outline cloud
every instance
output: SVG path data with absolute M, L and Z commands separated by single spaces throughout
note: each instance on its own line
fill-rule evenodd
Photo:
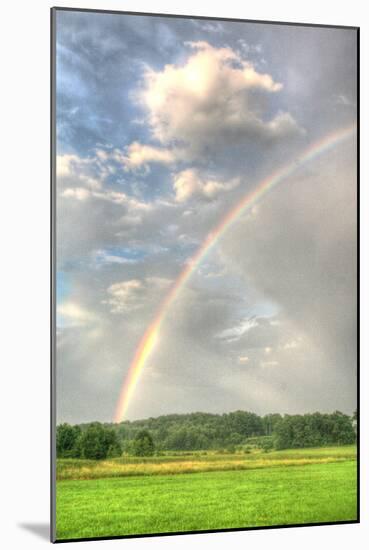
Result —
M 216 34 L 225 32 L 224 31 L 224 27 L 221 23 L 216 21 L 208 22 L 193 20 L 193 22 L 194 26 L 200 29 L 204 32 L 212 33 L 216 33 Z
M 247 318 L 242 320 L 239 324 L 233 327 L 224 330 L 217 335 L 217 339 L 218 338 L 225 340 L 228 342 L 232 342 L 240 340 L 243 335 L 254 327 L 258 326 L 258 320 L 255 318 Z
M 58 182 L 58 186 L 64 183 L 68 186 L 68 183 L 78 181 L 78 184 L 91 189 L 101 189 L 102 181 L 106 176 L 108 171 L 103 166 L 98 157 L 81 157 L 76 154 L 64 154 L 56 156 L 56 174 Z
M 167 64 L 161 72 L 148 68 L 144 74 L 143 85 L 137 95 L 139 101 L 148 113 L 148 121 L 154 138 L 164 145 L 179 143 L 186 146 L 193 154 L 204 152 L 210 147 L 222 145 L 242 140 L 258 140 L 264 142 L 274 142 L 289 136 L 298 135 L 301 131 L 291 114 L 281 111 L 275 113 L 268 98 L 281 91 L 284 85 L 275 81 L 270 74 L 258 72 L 253 65 L 229 47 L 216 48 L 205 42 L 188 42 L 187 45 L 192 51 L 183 65 Z
M 140 280 L 136 279 L 113 284 L 107 290 L 110 297 L 106 302 L 111 308 L 111 313 L 120 313 L 130 311 L 143 306 L 145 295 L 145 288 L 143 284 Z
M 126 18 L 97 18 L 92 14 L 63 13 L 59 31 L 59 83 L 58 150 L 68 152 L 57 157 L 57 260 L 69 284 L 58 314 L 58 420 L 73 422 L 112 419 L 120 387 L 141 339 L 175 279 L 206 236 L 257 182 L 292 158 L 302 147 L 301 127 L 306 127 L 309 140 L 352 122 L 354 112 L 347 103 L 355 97 L 355 32 L 257 25 L 252 32 L 230 22 L 219 23 L 202 21 L 204 31 L 188 20 L 138 18 L 133 27 Z M 253 212 L 241 217 L 213 248 L 176 298 L 162 323 L 157 348 L 148 360 L 128 412 L 131 419 L 199 409 L 221 413 L 239 408 L 261 413 L 343 409 L 351 413 L 355 403 L 355 328 L 352 224 L 354 166 L 340 149 L 339 159 L 324 156 L 324 163 L 311 164 L 303 179 L 276 188 Z M 227 193 L 225 187 L 238 176 L 240 185 Z M 255 325 L 247 329 L 247 321 L 255 315 Z M 180 177 L 178 196 L 173 183 Z M 201 36 L 212 43 L 194 42 Z M 96 36 L 103 47 L 96 49 Z
M 111 264 L 125 265 L 129 264 L 132 265 L 137 263 L 139 260 L 139 258 L 125 257 L 127 256 L 112 253 L 107 250 L 102 249 L 96 251 L 94 255 L 94 261 L 98 264 L 104 264 L 102 265 Z
M 198 402 L 207 404 L 206 410 L 229 410 L 236 408 L 246 408 L 263 414 L 276 411 L 283 413 L 340 410 L 351 413 L 355 406 L 356 385 L 355 304 L 355 214 L 354 147 L 348 142 L 344 147 L 325 155 L 297 173 L 261 202 L 255 215 L 244 218 L 225 235 L 217 248 L 228 268 L 228 278 L 236 272 L 244 277 L 244 286 L 234 286 L 228 296 L 223 285 L 201 287 L 198 280 L 192 280 L 173 306 L 162 328 L 160 346 L 147 362 L 147 367 L 155 372 L 157 381 L 151 376 L 144 376 L 137 391 L 139 398 L 132 403 L 131 414 L 140 416 L 142 400 L 149 399 L 150 407 L 159 413 L 168 410 L 194 410 Z M 252 306 L 259 308 L 262 297 L 278 305 L 278 313 L 273 317 L 239 315 L 239 308 L 253 310 Z M 162 403 L 156 405 L 150 395 L 162 395 Z M 258 291 L 258 297 L 250 298 L 252 287 Z
M 157 297 L 157 293 L 164 290 L 170 285 L 171 281 L 165 278 L 153 277 L 149 277 L 144 280 L 135 279 L 124 281 L 112 284 L 107 290 L 109 298 L 102 303 L 110 306 L 110 312 L 116 314 L 128 313 L 146 306 L 153 301 Z
M 176 201 L 181 203 L 187 201 L 191 198 L 198 198 L 208 200 L 213 200 L 220 194 L 233 189 L 238 186 L 240 182 L 238 178 L 232 180 L 227 182 L 222 182 L 215 179 L 205 179 L 199 175 L 198 170 L 192 169 L 186 169 L 174 175 L 174 180 L 173 185 L 175 192 L 175 197 Z
M 261 44 L 251 44 L 242 38 L 237 40 L 237 42 L 244 53 L 248 54 L 252 53 L 261 54 L 263 50 L 263 49 Z
M 94 191 L 81 187 L 70 187 L 72 188 L 67 188 L 61 192 L 61 197 L 69 199 L 74 199 L 80 201 L 85 201 L 89 199 L 96 199 L 111 202 L 120 205 L 124 205 L 130 208 L 130 210 L 139 210 L 143 211 L 152 209 L 152 205 L 138 200 L 135 198 L 127 196 L 127 194 L 117 191 L 110 190 L 102 191 Z
M 80 187 L 75 187 L 77 188 L 68 188 L 64 190 L 61 194 L 62 197 L 71 198 L 73 198 L 80 201 L 83 201 L 87 199 L 91 196 L 91 192 L 88 189 Z
M 65 154 L 63 155 L 59 155 L 57 156 L 56 165 L 56 171 L 57 177 L 65 177 L 71 175 L 72 169 L 72 162 L 79 157 L 76 156 L 78 155 L 69 155 Z
M 245 275 L 247 281 L 278 306 L 281 312 L 278 324 L 268 328 L 270 335 L 264 344 L 270 355 L 278 354 L 270 360 L 278 360 L 285 370 L 297 367 L 310 396 L 314 392 L 325 394 L 327 403 L 347 411 L 355 405 L 356 342 L 356 213 L 355 142 L 346 143 L 318 160 L 308 169 L 302 169 L 259 205 L 257 215 L 248 217 L 237 225 L 220 243 L 225 260 L 236 264 Z M 249 347 L 257 334 L 257 327 L 248 332 L 239 342 Z M 286 332 L 286 319 L 294 329 Z M 313 400 L 307 394 L 304 398 L 306 403 Z M 275 337 L 271 339 L 273 327 Z
M 301 345 L 302 339 L 301 335 L 300 337 L 286 341 L 283 347 L 284 347 L 285 350 L 293 350 L 297 348 Z
M 121 169 L 124 161 L 124 157 L 121 152 L 115 149 L 111 151 L 96 148 L 93 155 L 83 157 L 76 155 L 58 155 L 56 160 L 57 176 L 57 184 L 61 197 L 75 199 L 79 201 L 85 201 L 91 198 L 108 201 L 118 204 L 127 205 L 132 209 L 137 210 L 147 210 L 151 208 L 150 204 L 146 203 L 113 188 L 109 184 L 109 176 L 116 173 L 117 169 Z
M 62 303 L 57 306 L 57 314 L 59 318 L 61 325 L 71 327 L 78 326 L 82 326 L 90 323 L 96 320 L 95 315 L 89 311 L 79 304 L 73 301 L 67 301 Z
M 152 201 L 143 199 L 138 195 L 134 195 L 132 189 L 125 187 L 126 192 L 122 192 L 122 185 L 116 182 L 116 173 L 123 172 L 123 167 L 115 151 L 104 151 L 96 148 L 89 156 L 83 157 L 76 154 L 72 155 L 58 155 L 57 160 L 57 194 L 57 214 L 56 218 L 58 238 L 58 265 L 62 266 L 64 262 L 73 263 L 86 260 L 93 253 L 111 246 L 117 246 L 139 231 L 146 216 L 155 212 L 156 204 Z
M 334 101 L 336 105 L 338 105 L 348 107 L 355 107 L 356 105 L 356 103 L 343 94 L 336 94 L 334 97 Z
M 126 170 L 134 170 L 143 167 L 147 168 L 150 163 L 156 163 L 166 165 L 170 165 L 178 161 L 183 156 L 183 152 L 177 148 L 175 149 L 170 149 L 160 148 L 148 145 L 145 145 L 138 142 L 134 142 L 127 147 L 126 152 L 122 159 L 124 166 Z

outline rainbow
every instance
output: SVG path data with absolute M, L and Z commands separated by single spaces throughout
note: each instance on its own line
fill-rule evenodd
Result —
M 299 157 L 271 174 L 243 197 L 238 204 L 229 211 L 220 222 L 207 236 L 196 252 L 186 263 L 185 267 L 174 282 L 159 308 L 153 320 L 146 330 L 139 343 L 121 389 L 114 417 L 114 422 L 120 422 L 124 417 L 148 357 L 151 355 L 157 343 L 160 330 L 167 313 L 169 309 L 190 277 L 198 266 L 221 238 L 247 209 L 251 208 L 280 183 L 297 171 L 302 166 L 355 135 L 356 126 L 354 125 L 339 130 L 329 134 L 308 147 Z

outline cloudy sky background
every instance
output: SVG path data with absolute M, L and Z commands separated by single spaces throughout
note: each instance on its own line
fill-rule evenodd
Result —
M 57 422 L 112 421 L 119 393 L 138 343 L 173 282 L 209 232 L 244 195 L 278 167 L 297 159 L 304 149 L 327 134 L 356 122 L 356 32 L 351 30 L 57 11 Z M 169 311 L 153 354 L 149 357 L 126 416 L 130 419 L 193 411 L 226 412 L 240 408 L 263 414 L 270 412 L 353 411 L 356 406 L 356 145 L 353 138 L 299 169 L 256 206 L 244 214 L 200 264 Z

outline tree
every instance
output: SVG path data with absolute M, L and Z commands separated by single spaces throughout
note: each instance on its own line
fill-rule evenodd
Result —
M 107 452 L 107 458 L 116 458 L 121 456 L 122 454 L 122 448 L 119 442 L 118 441 L 115 443 L 110 445 Z
M 325 414 L 317 413 L 301 415 L 285 415 L 275 428 L 275 441 L 277 449 L 310 447 L 335 444 L 342 445 L 351 444 L 355 442 L 355 431 L 350 417 L 338 411 L 331 414 Z
M 265 435 L 269 436 L 273 434 L 275 430 L 276 425 L 282 420 L 282 418 L 281 414 L 275 413 L 271 413 L 273 414 L 269 414 L 265 415 L 262 419 L 262 422 L 264 430 Z
M 133 442 L 132 449 L 134 456 L 153 456 L 155 448 L 152 436 L 148 430 L 140 430 L 137 434 Z
M 285 415 L 281 421 L 276 425 L 275 432 L 275 446 L 277 450 L 289 448 L 292 448 L 294 443 L 292 424 L 292 417 L 289 415 Z
M 110 441 L 102 424 L 98 422 L 94 422 L 88 426 L 87 430 L 82 434 L 81 442 L 82 452 L 84 458 L 91 459 L 103 459 L 107 457 Z
M 262 440 L 260 445 L 262 450 L 266 453 L 272 450 L 273 448 L 273 440 L 271 436 L 267 436 Z
M 107 457 L 112 458 L 121 456 L 122 452 L 121 446 L 119 442 L 117 432 L 113 429 L 109 429 L 105 428 L 105 434 L 104 443 L 107 450 Z
M 238 410 L 227 414 L 225 419 L 226 429 L 229 432 L 237 433 L 244 437 L 250 437 L 264 434 L 264 430 L 261 418 L 257 415 L 251 412 L 243 411 Z
M 63 423 L 57 427 L 56 436 L 56 442 L 57 456 L 63 458 L 78 458 L 80 455 L 80 450 L 79 441 L 80 443 L 81 430 L 79 426 L 72 426 L 67 423 Z
M 169 449 L 174 450 L 187 450 L 187 429 L 183 426 L 178 426 L 174 425 L 171 429 L 169 435 L 167 439 L 167 445 Z
M 334 422 L 333 429 L 333 434 L 335 442 L 339 444 L 350 444 L 355 442 L 356 436 L 350 417 L 344 414 L 339 411 L 335 411 L 331 416 L 332 416 Z

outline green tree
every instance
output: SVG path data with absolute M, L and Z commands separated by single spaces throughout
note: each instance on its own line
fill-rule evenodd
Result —
M 179 425 L 179 426 L 174 425 L 171 429 L 167 439 L 167 445 L 169 449 L 174 450 L 187 450 L 187 429 L 183 426 Z
M 281 421 L 276 425 L 275 432 L 275 445 L 276 449 L 280 450 L 281 449 L 292 448 L 294 443 L 294 439 L 292 423 L 292 417 L 289 415 L 285 415 Z
M 73 426 L 67 423 L 63 423 L 57 427 L 56 434 L 56 442 L 57 456 L 67 458 L 78 458 L 80 455 L 80 448 L 79 443 L 81 434 L 81 430 L 79 426 Z
M 271 413 L 273 414 L 269 414 L 265 415 L 262 419 L 262 422 L 264 430 L 265 435 L 269 436 L 273 434 L 275 430 L 275 428 L 279 421 L 282 420 L 282 416 L 280 414 L 276 413 Z
M 81 439 L 81 443 L 82 453 L 84 458 L 97 460 L 106 458 L 107 456 L 110 443 L 109 437 L 107 437 L 106 431 L 100 422 L 95 422 L 90 424 L 86 430 L 82 435 Z
M 335 411 L 332 416 L 334 421 L 333 432 L 334 439 L 336 443 L 341 444 L 350 444 L 355 442 L 356 436 L 351 420 L 349 416 L 344 414 L 339 411 Z
M 107 450 L 107 457 L 112 458 L 121 456 L 122 452 L 122 448 L 120 443 L 118 437 L 116 430 L 112 429 L 105 428 L 104 441 L 105 447 Z
M 122 448 L 119 442 L 117 442 L 115 443 L 110 445 L 107 452 L 107 458 L 116 458 L 121 456 L 122 454 Z
M 273 439 L 271 436 L 267 436 L 262 440 L 261 445 L 260 444 L 262 450 L 266 453 L 272 450 L 273 448 Z
M 350 444 L 355 442 L 355 431 L 350 417 L 338 411 L 331 414 L 323 414 L 319 413 L 300 415 L 285 415 L 275 428 L 275 441 L 277 449 L 311 447 L 325 445 L 332 445 L 336 444 L 341 445 Z
M 237 433 L 244 437 L 250 437 L 264 434 L 264 429 L 261 417 L 251 412 L 243 411 L 237 410 L 239 411 L 232 412 L 226 415 L 225 420 L 225 424 L 226 432 Z
M 148 430 L 140 430 L 137 434 L 133 442 L 132 449 L 134 456 L 151 456 L 154 454 L 155 448 L 152 436 Z

